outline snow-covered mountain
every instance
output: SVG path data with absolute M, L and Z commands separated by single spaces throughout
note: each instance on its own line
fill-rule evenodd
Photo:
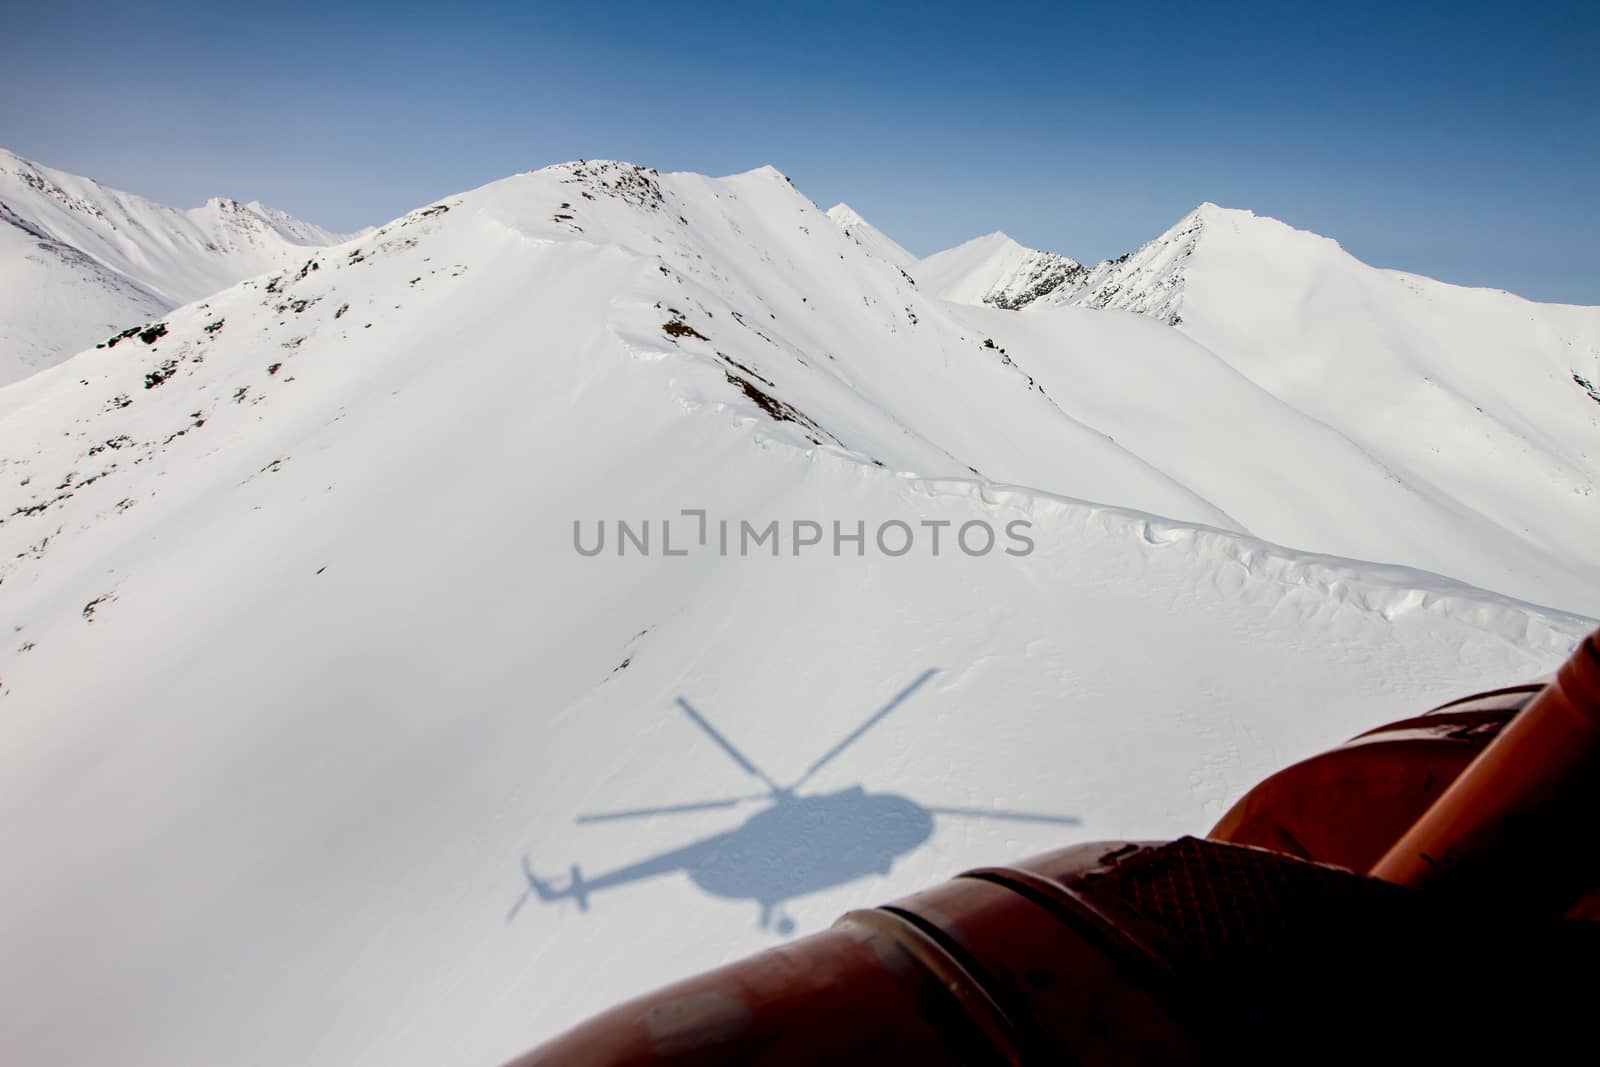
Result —
M 1074 415 L 1188 486 L 1228 516 L 1218 524 L 1343 555 L 1411 563 L 1547 602 L 1595 610 L 1595 530 L 1600 528 L 1600 408 L 1591 385 L 1600 373 L 1600 308 L 1533 303 L 1498 290 L 1464 288 L 1361 263 L 1329 239 L 1242 211 L 1205 204 L 1141 249 L 1038 292 L 1025 265 L 1034 254 L 997 234 L 930 257 L 914 270 L 925 289 L 973 308 L 955 316 L 998 339 Z M 1137 312 L 1138 323 L 1083 310 Z M 1021 307 L 1022 315 L 995 314 L 993 307 Z
M 38 164 L 0 148 L 0 290 L 7 294 L 0 316 L 0 385 L 13 381 L 106 338 L 114 332 L 268 270 L 304 260 L 307 250 L 347 239 L 263 205 L 216 198 L 185 212 Z
M 1090 273 L 1083 265 L 1065 256 L 1026 248 L 1002 232 L 994 232 L 930 256 L 913 266 L 925 291 L 951 301 L 1017 310 L 1065 287 L 1073 291 Z
M 917 263 L 917 257 L 875 227 L 847 204 L 840 203 L 827 210 L 827 215 L 848 235 L 874 256 L 887 261 L 902 269 L 908 269 Z
M 1347 433 L 1415 396 L 1348 401 L 1337 425 L 1282 399 L 1196 339 L 1213 286 L 1192 254 L 1181 328 L 1144 316 L 1073 307 L 1014 312 L 942 301 L 767 168 L 720 180 L 591 160 L 520 175 L 426 206 L 373 232 L 165 314 L 0 393 L 0 658 L 0 831 L 10 852 L 0 930 L 0 1046 L 14 1062 L 161 1064 L 494 1063 L 611 1001 L 968 868 L 1075 841 L 1201 831 L 1262 774 L 1360 730 L 1471 690 L 1542 674 L 1573 646 L 1600 607 L 1596 561 L 1553 528 L 1589 513 L 1564 504 L 1595 466 L 1565 453 L 1578 416 L 1552 415 L 1537 438 L 1419 419 L 1410 432 L 1444 452 L 1461 448 L 1498 495 L 1530 502 L 1518 528 L 1473 512 L 1447 462 L 1401 476 Z M 758 778 L 830 798 L 837 817 L 772 836 L 745 819 L 782 803 Z M 1537 363 L 1528 387 L 1492 408 L 1494 422 L 1553 395 Z M 903 798 L 893 826 L 864 817 L 863 796 Z M 1524 315 L 1490 337 L 1547 336 Z M 1464 360 L 1449 389 L 1476 388 L 1479 363 Z M 1334 558 L 1346 545 L 1405 567 Z
M 1072 306 L 1137 312 L 1175 327 L 1183 322 L 1178 310 L 1183 300 L 1187 271 L 1209 224 L 1235 225 L 1256 217 L 1251 212 L 1232 212 L 1208 203 L 1191 212 L 1161 236 L 1132 253 L 1108 260 L 1048 291 L 1040 293 L 1035 307 Z M 1263 249 L 1275 258 L 1283 249 Z M 1297 265 L 1297 257 L 1291 257 L 1287 266 Z M 1280 227 L 1276 220 L 1260 220 Z M 1366 267 L 1351 259 L 1356 267 Z

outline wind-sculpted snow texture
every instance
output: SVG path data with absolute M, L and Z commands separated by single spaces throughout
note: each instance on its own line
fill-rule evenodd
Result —
M 1593 623 L 1576 613 L 1599 607 L 1592 563 L 1548 525 L 1587 513 L 1550 508 L 1514 529 L 1474 520 L 1441 479 L 1393 471 L 1342 423 L 1303 409 L 1205 344 L 1198 251 L 1176 330 L 1149 316 L 1076 308 L 1014 312 L 945 302 L 841 228 L 770 168 L 721 179 L 585 161 L 520 175 L 421 208 L 374 231 L 142 323 L 0 392 L 0 798 L 0 830 L 10 851 L 0 923 L 0 1059 L 55 1064 L 493 1064 L 610 1002 L 956 873 L 1076 841 L 1203 832 L 1249 784 L 1288 761 L 1455 695 L 1548 672 Z M 753 523 L 815 521 L 828 533 L 819 547 L 721 554 L 712 539 L 580 555 L 573 524 L 671 522 L 688 534 L 684 510 Z M 833 525 L 945 531 L 898 557 L 833 537 Z M 1030 530 L 1032 552 L 967 554 L 952 537 L 970 522 Z M 1545 488 L 1593 474 L 1577 455 L 1522 480 Z M 1337 558 L 1353 549 L 1403 566 Z

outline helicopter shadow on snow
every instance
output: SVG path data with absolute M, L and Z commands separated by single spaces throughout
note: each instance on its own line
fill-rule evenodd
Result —
M 998 809 L 926 805 L 901 794 L 870 792 L 860 784 L 827 793 L 806 793 L 801 790 L 817 773 L 901 705 L 938 672 L 929 668 L 809 765 L 800 777 L 786 786 L 778 783 L 734 746 L 699 710 L 680 696 L 676 706 L 743 772 L 761 783 L 761 792 L 651 807 L 578 815 L 580 825 L 762 805 L 739 826 L 593 876 L 574 865 L 560 884 L 538 876 L 529 857 L 522 858 L 525 888 L 507 916 L 508 924 L 531 899 L 548 903 L 570 899 L 587 912 L 593 894 L 676 872 L 685 873 L 702 891 L 720 898 L 755 902 L 760 926 L 787 936 L 795 924 L 782 908 L 786 901 L 873 875 L 886 875 L 897 858 L 914 850 L 931 838 L 936 818 L 953 817 L 1077 826 L 1077 817 Z

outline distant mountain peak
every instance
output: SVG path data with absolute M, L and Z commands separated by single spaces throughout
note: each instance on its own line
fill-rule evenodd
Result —
M 306 249 L 340 242 L 346 238 L 255 201 L 244 203 L 230 197 L 212 197 L 199 207 L 184 211 L 105 186 L 96 180 L 47 167 L 0 148 L 0 277 L 11 302 L 0 324 L 0 386 L 64 359 L 116 331 L 260 273 L 304 258 Z
M 827 210 L 826 215 L 843 231 L 871 254 L 903 271 L 908 271 L 919 262 L 916 256 L 875 227 L 853 208 L 842 202 Z
M 1018 310 L 1065 287 L 1075 286 L 1088 272 L 1083 265 L 1067 256 L 1028 248 L 999 230 L 969 240 L 956 247 L 923 260 L 917 268 L 935 293 L 958 302 L 984 304 L 1011 310 Z
M 1193 254 L 1208 227 L 1237 227 L 1257 221 L 1282 226 L 1275 220 L 1261 218 L 1246 210 L 1226 208 L 1209 201 L 1197 205 L 1163 234 L 1135 250 L 1100 262 L 1091 268 L 1065 256 L 1023 246 L 1002 231 L 994 231 L 927 258 L 918 266 L 940 295 L 958 302 L 985 304 L 1013 311 L 1032 306 L 1083 306 L 1137 312 L 1173 325 L 1180 324 L 1185 277 L 1184 262 Z
M 1195 252 L 1208 226 L 1226 217 L 1226 210 L 1208 202 L 1198 206 L 1162 235 L 1131 252 L 1103 261 L 1082 277 L 1081 282 L 1073 291 L 1056 294 L 1054 303 L 1103 309 L 1124 310 L 1146 315 L 1173 326 L 1181 324 L 1180 308 L 1184 297 L 1187 261 Z M 1239 212 L 1242 217 L 1253 217 L 1247 212 Z
M 1026 307 L 1077 306 L 1133 311 L 1176 326 L 1183 321 L 1180 310 L 1186 288 L 1187 262 L 1211 233 L 1225 239 L 1249 233 L 1251 245 L 1284 249 L 1297 244 L 1308 251 L 1314 247 L 1343 252 L 1337 241 L 1248 210 L 1202 201 L 1159 236 L 1133 250 L 1088 267 L 1060 254 L 1029 248 L 998 229 L 926 258 L 915 267 L 937 294 L 960 303 L 983 304 L 1016 311 Z
M 862 216 L 846 203 L 840 202 L 828 209 L 826 213 L 837 224 L 843 228 L 866 224 L 866 220 Z

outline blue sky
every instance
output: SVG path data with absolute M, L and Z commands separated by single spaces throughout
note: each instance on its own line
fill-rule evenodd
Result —
M 1539 299 L 1600 302 L 1600 4 L 1477 7 L 1473 5 L 1113 4 L 906 5 L 448 4 L 88 4 L 63 1 L 10 6 L 0 36 L 0 143 L 36 160 L 184 207 L 216 194 L 264 201 L 335 229 L 379 222 L 434 198 L 562 159 L 613 157 L 666 169 L 726 173 L 772 162 L 824 208 L 842 198 L 919 255 L 998 228 L 1026 243 L 1092 261 L 1125 251 L 1158 234 L 1201 200 L 1248 208 L 1336 238 L 1361 259 L 1467 284 L 1500 286 Z

